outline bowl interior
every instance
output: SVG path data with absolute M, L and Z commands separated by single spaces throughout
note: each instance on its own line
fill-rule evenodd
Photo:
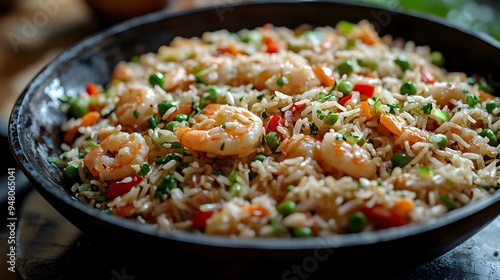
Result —
M 266 23 L 293 28 L 305 23 L 316 25 L 335 25 L 340 19 L 355 22 L 367 18 L 381 34 L 389 34 L 415 41 L 418 45 L 428 45 L 444 54 L 447 59 L 446 68 L 484 76 L 496 90 L 500 90 L 500 48 L 498 42 L 447 25 L 437 19 L 422 17 L 396 11 L 390 11 L 366 6 L 332 2 L 295 1 L 291 2 L 252 3 L 224 5 L 171 14 L 157 13 L 130 20 L 107 29 L 82 41 L 65 51 L 44 69 L 27 87 L 18 100 L 12 112 L 9 127 L 9 136 L 11 147 L 21 167 L 38 191 L 59 211 L 69 220 L 87 233 L 99 235 L 103 231 L 109 231 L 109 237 L 136 236 L 162 244 L 196 245 L 191 249 L 199 251 L 197 245 L 213 248 L 231 248 L 283 252 L 282 257 L 294 250 L 303 256 L 302 251 L 310 252 L 319 246 L 333 248 L 355 248 L 377 243 L 378 250 L 391 241 L 405 242 L 416 241 L 417 235 L 427 239 L 422 247 L 423 252 L 433 246 L 433 256 L 447 251 L 465 240 L 494 218 L 500 211 L 499 192 L 481 202 L 457 210 L 443 218 L 421 225 L 414 225 L 398 229 L 328 238 L 322 240 L 314 239 L 296 241 L 286 240 L 238 240 L 185 233 L 168 233 L 108 215 L 72 199 L 59 168 L 47 161 L 47 157 L 56 156 L 60 153 L 61 133 L 59 126 L 68 119 L 59 109 L 60 102 L 58 98 L 63 95 L 73 95 L 83 89 L 86 83 L 94 82 L 106 85 L 117 62 L 145 52 L 156 52 L 161 45 L 166 44 L 177 36 L 201 36 L 204 31 L 227 29 L 231 31 L 260 26 Z M 454 231 L 447 232 L 448 237 L 436 233 L 450 224 L 457 225 L 460 221 L 474 216 L 475 220 L 469 219 L 466 228 L 463 224 Z M 394 242 L 394 249 L 401 244 Z M 480 212 L 484 215 L 472 215 Z M 436 239 L 429 242 L 431 236 Z

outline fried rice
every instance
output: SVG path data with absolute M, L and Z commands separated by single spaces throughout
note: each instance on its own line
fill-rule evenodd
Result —
M 304 24 L 293 29 L 269 24 L 255 28 L 232 32 L 221 30 L 206 32 L 199 37 L 187 38 L 177 37 L 154 53 L 145 53 L 117 64 L 108 85 L 90 84 L 76 96 L 61 96 L 61 110 L 68 113 L 68 121 L 60 128 L 63 132 L 62 155 L 50 160 L 60 166 L 75 198 L 88 205 L 121 217 L 166 230 L 199 232 L 205 234 L 247 238 L 258 237 L 295 237 L 324 236 L 384 229 L 429 221 L 492 194 L 498 187 L 498 140 L 500 102 L 483 78 L 445 70 L 445 57 L 437 50 L 387 35 L 382 38 L 366 20 L 355 23 L 341 21 L 335 26 L 315 26 Z

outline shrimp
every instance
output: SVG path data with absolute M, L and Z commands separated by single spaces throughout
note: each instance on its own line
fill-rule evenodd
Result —
M 320 154 L 320 141 L 319 141 L 311 136 L 302 134 L 298 134 L 291 137 L 285 140 L 283 146 L 280 151 L 285 158 L 292 158 L 301 156 L 305 158 L 321 159 Z
M 466 96 L 466 91 L 462 88 L 457 87 L 453 84 L 446 82 L 442 82 L 440 83 L 436 83 L 432 85 L 428 86 L 427 90 L 423 94 L 424 96 L 428 95 L 433 97 L 436 101 L 436 103 L 442 107 L 446 105 L 449 105 L 451 100 L 465 100 Z
M 158 113 L 158 105 L 160 100 L 160 96 L 156 94 L 151 88 L 138 84 L 130 84 L 128 87 L 126 92 L 122 92 L 119 100 L 116 105 L 115 113 L 118 119 L 118 123 L 124 126 L 130 127 L 134 130 L 141 130 L 146 128 L 148 120 L 156 114 Z
M 106 138 L 96 147 L 86 154 L 84 158 L 84 163 L 91 173 L 96 177 L 100 176 L 104 180 L 115 180 L 124 178 L 137 173 L 136 170 L 131 165 L 137 165 L 147 161 L 148 159 L 149 148 L 145 140 L 140 134 L 135 132 L 130 134 L 125 132 L 118 132 L 118 133 L 110 135 Z
M 212 57 L 206 57 L 200 60 L 199 64 L 205 67 L 197 75 L 205 80 L 206 83 L 213 84 L 229 84 L 235 86 L 243 84 L 252 84 L 256 90 L 261 90 L 268 89 L 274 91 L 279 91 L 285 94 L 290 95 L 302 93 L 314 87 L 320 86 L 321 82 L 306 59 L 292 52 L 287 51 L 272 54 L 264 53 L 257 54 L 250 56 L 238 56 L 238 60 L 228 56 Z
M 221 156 L 234 155 L 246 156 L 261 142 L 265 130 L 262 122 L 260 118 L 251 112 L 243 108 L 235 107 L 229 105 L 209 104 L 202 110 L 202 114 L 209 117 L 191 127 L 179 127 L 175 129 L 181 144 L 193 150 L 201 152 L 205 152 Z
M 371 162 L 371 157 L 368 152 L 358 145 L 348 143 L 342 139 L 338 139 L 333 131 L 325 134 L 325 135 L 320 147 L 321 151 L 321 157 L 323 161 L 323 165 L 328 168 L 340 171 L 355 178 L 372 178 L 376 176 L 377 167 Z

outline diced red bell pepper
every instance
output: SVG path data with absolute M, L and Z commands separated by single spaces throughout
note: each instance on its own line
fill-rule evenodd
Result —
M 406 223 L 403 217 L 397 213 L 394 213 L 380 205 L 375 206 L 370 208 L 366 207 L 362 207 L 361 211 L 367 216 L 370 221 L 374 223 L 377 228 L 381 229 L 402 226 Z
M 266 128 L 266 133 L 273 132 L 275 132 L 281 135 L 278 130 L 277 128 L 284 125 L 282 117 L 278 115 L 274 115 L 272 116 L 271 116 L 267 129 Z
M 263 40 L 263 42 L 266 46 L 266 52 L 269 53 L 277 53 L 279 49 L 279 47 L 277 43 L 270 37 L 264 37 Z
M 375 88 L 373 85 L 367 84 L 357 84 L 353 87 L 353 91 L 358 91 L 362 97 L 363 96 L 370 98 L 374 96 L 374 92 Z
M 117 182 L 114 183 L 109 186 L 108 191 L 106 195 L 109 199 L 113 199 L 128 192 L 131 188 L 139 184 L 143 179 L 143 177 L 137 175 L 134 175 L 127 177 L 121 181 Z
M 94 96 L 99 94 L 99 90 L 98 86 L 94 83 L 90 83 L 86 85 L 86 91 L 90 96 Z
M 341 105 L 344 106 L 352 97 L 352 95 L 348 95 L 343 97 L 337 102 Z
M 292 106 L 290 110 L 295 114 L 301 112 L 304 108 L 305 110 L 306 104 L 302 103 L 301 104 L 297 104 L 298 101 L 294 101 L 292 104 Z
M 202 229 L 206 227 L 206 223 L 207 219 L 211 217 L 214 214 L 218 212 L 217 210 L 213 210 L 205 211 L 198 210 L 194 212 L 192 216 L 193 225 L 195 228 Z

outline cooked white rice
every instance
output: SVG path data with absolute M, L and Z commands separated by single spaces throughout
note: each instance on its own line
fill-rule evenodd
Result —
M 343 22 L 334 27 L 299 26 L 295 29 L 267 25 L 251 30 L 206 32 L 198 38 L 177 38 L 154 53 L 146 53 L 117 65 L 108 85 L 91 85 L 77 97 L 67 97 L 64 104 L 71 118 L 61 128 L 66 134 L 59 159 L 74 194 L 80 201 L 122 217 L 154 225 L 166 230 L 196 231 L 209 234 L 248 238 L 263 236 L 288 237 L 321 236 L 373 230 L 424 222 L 485 197 L 498 189 L 498 155 L 499 99 L 488 93 L 488 86 L 478 76 L 475 83 L 465 73 L 449 72 L 442 68 L 440 52 L 387 36 L 381 39 L 365 20 L 355 24 Z M 79 97 L 91 105 L 75 115 L 70 105 Z

